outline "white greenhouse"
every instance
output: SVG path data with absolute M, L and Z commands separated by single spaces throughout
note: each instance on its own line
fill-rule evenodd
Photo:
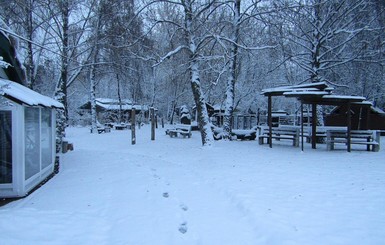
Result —
M 55 108 L 63 108 L 63 105 L 55 100 L 31 90 L 15 82 L 4 79 L 0 79 L 0 197 L 21 197 L 25 195 L 52 174 L 54 170 L 56 150 L 55 143 Z

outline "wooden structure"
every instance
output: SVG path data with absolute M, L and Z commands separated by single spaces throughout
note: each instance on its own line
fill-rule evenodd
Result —
M 371 150 L 377 152 L 380 150 L 380 132 L 376 130 L 372 131 L 373 130 L 352 130 L 350 136 L 351 140 L 351 144 L 364 145 L 368 146 L 367 147 L 367 151 Z M 327 133 L 327 137 L 326 142 L 327 146 L 327 150 L 333 150 L 334 148 L 334 144 L 337 143 L 346 143 L 347 137 L 347 132 L 346 130 L 342 130 L 338 129 L 340 130 L 328 130 Z
M 178 135 L 183 136 L 184 139 L 187 135 L 188 138 L 191 138 L 192 134 L 191 129 L 192 131 L 192 129 L 191 125 L 183 124 L 178 124 L 174 126 L 174 128 L 166 130 L 166 135 L 168 135 L 172 138 L 173 137 L 177 137 Z
M 385 132 L 385 112 L 378 108 L 371 106 L 364 107 L 357 105 L 352 104 L 350 109 L 351 113 L 352 129 L 359 130 L 380 130 Z M 347 111 L 347 105 L 342 105 L 334 108 L 325 118 L 325 126 L 340 126 L 344 125 L 346 121 Z
M 123 121 L 129 122 L 132 114 L 131 112 L 135 111 L 136 115 L 143 113 L 145 119 L 148 120 L 150 116 L 150 107 L 146 105 L 138 105 L 134 104 L 129 100 L 122 100 L 120 101 L 115 99 L 103 98 L 96 98 L 96 106 L 97 120 L 102 123 L 120 122 L 120 116 Z M 85 113 L 89 113 L 91 110 L 91 102 L 89 101 L 79 107 L 79 114 Z
M 291 128 L 287 127 L 288 128 L 284 128 L 280 127 L 281 128 L 272 127 L 271 129 L 267 127 L 259 127 L 259 136 L 258 140 L 260 145 L 264 144 L 264 139 L 267 139 L 267 143 L 268 141 L 269 145 L 272 139 L 283 140 L 289 140 L 293 141 L 293 146 L 295 147 L 299 147 L 300 129 L 295 127 Z
M 301 117 L 303 117 L 303 104 L 309 104 L 312 108 L 312 138 L 311 143 L 314 150 L 316 147 L 317 123 L 317 105 L 328 105 L 341 106 L 343 105 L 347 107 L 346 125 L 347 129 L 347 149 L 349 153 L 351 150 L 351 131 L 352 127 L 351 120 L 351 110 L 352 106 L 357 106 L 365 109 L 371 106 L 371 103 L 367 102 L 364 97 L 354 96 L 332 95 L 333 88 L 328 86 L 325 82 L 319 82 L 317 83 L 311 83 L 299 85 L 278 87 L 263 90 L 262 94 L 268 97 L 268 115 L 269 137 L 269 143 L 272 148 L 272 131 L 273 133 L 272 124 L 272 98 L 276 96 L 281 96 L 298 99 L 301 103 Z M 301 133 L 303 137 L 303 123 L 301 123 Z M 303 139 L 302 137 L 302 151 L 303 149 Z

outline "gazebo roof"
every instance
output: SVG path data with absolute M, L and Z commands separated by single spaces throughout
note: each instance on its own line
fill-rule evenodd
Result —
M 319 82 L 317 83 L 311 83 L 299 85 L 289 86 L 284 86 L 273 88 L 266 89 L 262 90 L 262 94 L 266 96 L 276 96 L 295 97 L 303 103 L 308 104 L 331 105 L 339 105 L 347 103 L 358 103 L 362 105 L 371 105 L 371 103 L 365 100 L 365 97 L 357 96 L 335 95 L 332 94 L 334 88 L 329 86 L 323 82 Z
M 31 106 L 41 106 L 46 107 L 59 108 L 63 109 L 65 107 L 61 103 L 49 97 L 36 92 L 22 85 L 15 82 L 3 79 L 0 79 L 0 95 L 1 95 L 19 104 L 23 104 Z
M 288 86 L 284 86 L 273 88 L 266 89 L 262 90 L 262 94 L 266 96 L 282 96 L 286 94 L 284 93 L 305 93 L 318 92 L 322 91 L 329 92 L 335 88 L 333 88 L 328 86 L 326 83 L 322 82 L 317 82 L 319 83 L 311 83 L 299 85 Z

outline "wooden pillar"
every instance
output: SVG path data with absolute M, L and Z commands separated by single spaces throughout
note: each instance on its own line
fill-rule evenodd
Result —
M 301 108 L 300 106 L 301 112 L 301 118 L 300 116 L 301 124 L 301 148 L 303 152 L 304 150 L 304 133 L 303 118 L 303 103 L 301 100 Z
M 256 121 L 257 119 L 256 125 L 259 125 L 260 123 L 260 108 L 258 108 L 257 112 L 257 116 Z
M 155 129 L 156 125 L 155 118 L 155 111 L 153 107 L 150 108 L 151 124 L 151 140 L 155 140 Z
M 350 152 L 351 150 L 351 104 L 349 101 L 347 104 L 347 151 Z
M 370 120 L 370 113 L 371 107 L 369 106 L 367 106 L 365 112 L 366 110 L 366 121 L 365 128 L 363 129 L 367 130 L 371 129 L 369 124 Z
M 316 134 L 317 118 L 317 104 L 313 103 L 312 106 L 312 149 L 316 149 Z
M 135 118 L 136 115 L 135 110 L 136 109 L 132 108 L 131 113 L 131 144 L 134 145 L 136 144 L 136 134 L 135 130 L 136 126 L 135 127 L 136 123 Z
M 269 133 L 269 145 L 271 149 L 272 147 L 272 97 L 270 94 L 268 97 L 268 117 Z

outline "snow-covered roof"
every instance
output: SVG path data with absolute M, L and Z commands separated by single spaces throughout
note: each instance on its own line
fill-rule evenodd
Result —
M 380 109 L 381 108 L 375 107 L 374 106 L 370 108 L 376 113 L 381 114 L 385 114 L 384 110 Z
M 107 98 L 96 98 L 95 101 L 96 101 L 96 105 L 97 107 L 102 109 L 103 110 L 110 111 L 127 110 L 131 110 L 134 108 L 135 110 L 148 111 L 150 107 L 147 105 L 139 105 L 135 104 L 133 105 L 131 100 L 127 99 L 122 99 L 120 104 L 119 100 L 115 99 Z M 83 109 L 91 110 L 90 109 L 91 105 L 89 100 L 87 102 L 78 108 Z
M 331 105 L 348 103 L 352 103 L 364 105 L 370 105 L 370 102 L 366 101 L 366 98 L 361 96 L 333 95 L 332 92 L 335 88 L 329 87 L 325 82 L 319 82 L 317 83 L 311 83 L 299 85 L 289 86 L 285 86 L 274 88 L 264 89 L 262 92 L 263 95 L 268 96 L 276 96 L 295 97 L 304 103 L 315 104 L 325 104 Z
M 326 91 L 331 91 L 335 88 L 330 87 L 324 82 L 319 82 L 317 83 L 310 83 L 298 85 L 288 86 L 284 86 L 273 88 L 264 89 L 262 90 L 262 94 L 266 95 L 271 94 L 278 94 L 282 95 L 284 93 L 290 92 L 294 92 L 301 93 L 299 92 Z
M 119 104 L 119 100 L 115 99 L 107 98 L 96 98 L 95 100 L 100 103 L 105 104 Z M 132 101 L 128 99 L 123 99 L 121 100 L 122 104 L 132 104 Z
M 18 83 L 3 79 L 0 79 L 0 95 L 1 95 L 17 103 L 21 104 L 25 104 L 31 106 L 39 106 L 59 108 L 65 108 L 62 104 L 55 100 L 49 97 L 36 92 Z
M 334 99 L 351 100 L 360 100 L 362 101 L 366 99 L 365 97 L 359 96 L 354 96 L 338 95 L 326 95 L 322 97 L 325 99 Z

